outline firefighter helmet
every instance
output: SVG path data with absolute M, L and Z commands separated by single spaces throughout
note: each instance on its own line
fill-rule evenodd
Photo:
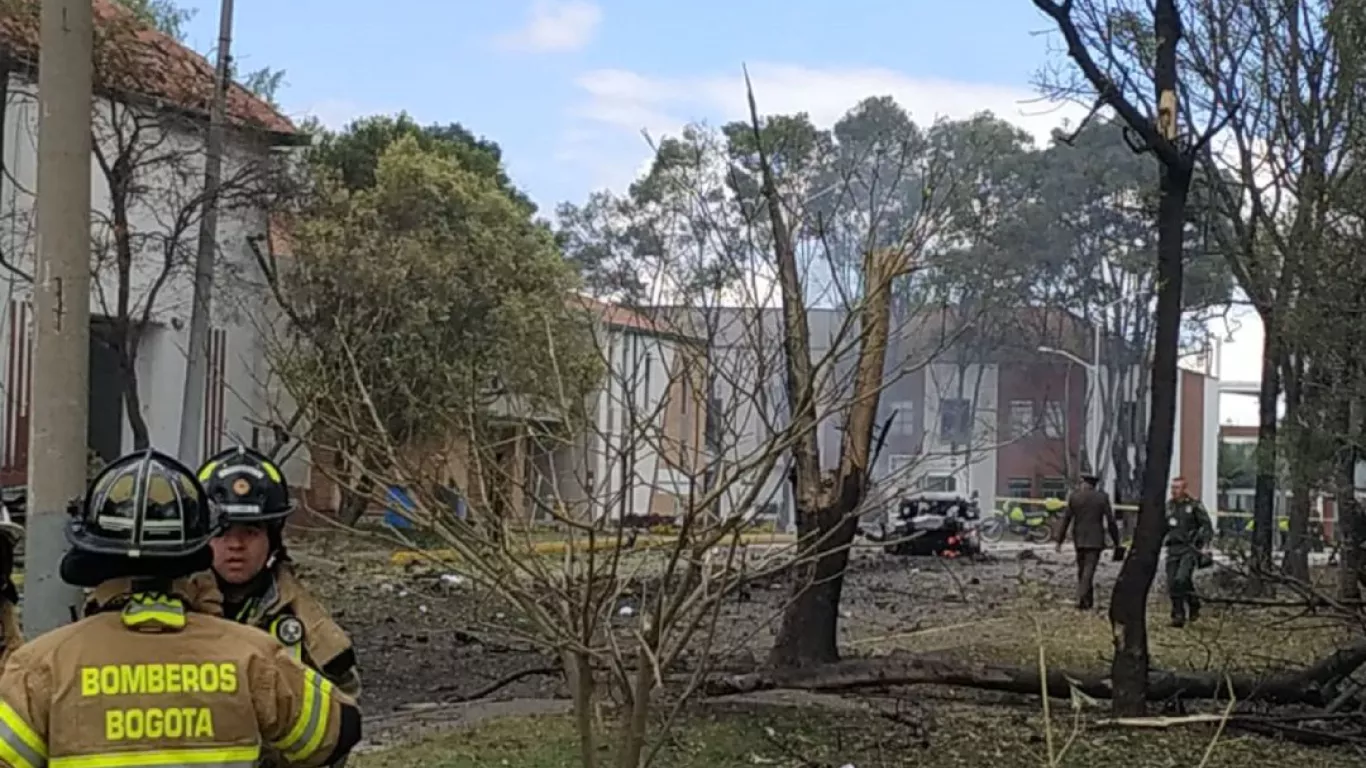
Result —
M 200 470 L 198 477 L 211 501 L 216 505 L 226 524 L 259 524 L 283 522 L 293 509 L 287 484 L 278 468 L 267 457 L 256 451 L 241 445 L 219 453 L 208 460 Z
M 124 456 L 106 466 L 91 483 L 84 499 L 73 505 L 72 518 L 67 527 L 67 538 L 76 550 L 93 554 L 138 558 L 177 558 L 194 554 L 205 547 L 220 529 L 218 517 L 192 471 L 174 458 L 147 448 Z

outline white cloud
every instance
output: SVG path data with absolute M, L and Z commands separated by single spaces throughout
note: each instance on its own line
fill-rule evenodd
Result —
M 621 189 L 647 165 L 651 153 L 641 131 L 655 138 L 676 133 L 687 123 L 702 120 L 720 122 L 744 118 L 747 112 L 743 74 L 738 67 L 734 73 L 677 78 L 653 77 L 626 70 L 607 69 L 585 72 L 575 80 L 584 98 L 572 108 L 573 125 L 559 152 L 560 160 L 584 164 L 594 169 L 596 186 Z M 862 98 L 889 94 L 910 111 L 916 121 L 927 124 L 938 118 L 961 119 L 986 109 L 1024 129 L 1043 143 L 1051 130 L 1069 119 L 1073 124 L 1085 114 L 1084 106 L 1045 102 L 1029 87 L 972 83 L 917 77 L 884 68 L 815 68 L 792 64 L 766 63 L 749 67 L 759 109 L 764 114 L 807 112 L 818 125 L 830 126 Z
M 587 0 L 535 0 L 523 26 L 499 37 L 494 42 L 504 50 L 537 52 L 567 52 L 583 48 L 593 39 L 602 19 L 602 10 L 598 5 Z

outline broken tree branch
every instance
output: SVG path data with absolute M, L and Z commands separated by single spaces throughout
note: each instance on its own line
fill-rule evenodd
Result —
M 716 696 L 776 689 L 835 692 L 901 686 L 930 685 L 956 686 L 1011 693 L 1036 694 L 1046 690 L 1050 697 L 1067 698 L 1075 690 L 1097 699 L 1112 699 L 1113 689 L 1109 675 L 1049 669 L 1041 677 L 1038 668 L 988 664 L 966 664 L 945 659 L 916 657 L 888 657 L 852 660 L 812 668 L 770 671 L 715 679 L 706 688 L 708 695 Z M 1150 672 L 1146 696 L 1151 702 L 1183 698 L 1213 699 L 1230 692 L 1240 700 L 1321 706 L 1328 702 L 1336 685 L 1366 662 L 1366 643 L 1337 651 L 1307 669 L 1261 677 L 1246 675 L 1229 677 L 1216 673 Z

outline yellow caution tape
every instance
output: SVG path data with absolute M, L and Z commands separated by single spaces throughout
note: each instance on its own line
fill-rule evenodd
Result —
M 450 549 L 433 549 L 424 551 L 400 550 L 392 553 L 390 560 L 393 565 L 401 566 L 424 560 L 438 560 L 451 561 L 459 559 L 457 553 Z M 769 533 L 742 533 L 739 541 L 744 544 L 791 544 L 797 539 L 792 534 Z M 584 539 L 572 543 L 572 551 L 579 553 L 616 549 L 617 541 L 615 535 L 603 534 L 595 539 L 590 549 L 588 540 Z M 541 555 L 562 555 L 571 551 L 571 542 L 563 540 L 532 542 L 528 548 L 530 554 Z M 659 548 L 672 545 L 677 541 L 677 536 L 642 534 L 635 539 L 634 549 Z

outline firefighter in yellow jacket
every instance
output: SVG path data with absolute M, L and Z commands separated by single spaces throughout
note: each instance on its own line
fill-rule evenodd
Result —
M 95 614 L 32 640 L 12 655 L 0 679 L 0 764 L 17 768 L 125 768 L 135 766 L 218 766 L 251 768 L 266 744 L 282 751 L 291 764 L 308 768 L 342 760 L 360 737 L 360 713 L 351 699 L 320 675 L 298 663 L 278 642 L 260 630 L 189 610 L 177 586 L 210 564 L 209 540 L 218 532 L 217 516 L 192 472 L 171 458 L 148 449 L 112 462 L 92 483 L 84 502 L 74 505 L 67 535 L 72 547 L 61 563 L 61 577 L 73 585 L 97 589 L 106 582 L 127 580 L 130 589 Z
M 201 484 L 223 514 L 226 529 L 213 540 L 213 570 L 224 598 L 224 617 L 266 630 L 310 666 L 318 670 L 354 699 L 360 696 L 360 679 L 355 652 L 347 634 L 332 619 L 328 611 L 305 589 L 292 570 L 283 539 L 284 523 L 293 509 L 286 480 L 274 463 L 262 454 L 244 447 L 233 447 L 209 459 L 198 473 Z
M 14 522 L 9 511 L 4 505 L 0 503 L 0 666 L 24 642 L 17 614 L 19 598 L 16 586 L 13 581 L 13 572 L 17 547 L 24 534 L 22 527 Z

